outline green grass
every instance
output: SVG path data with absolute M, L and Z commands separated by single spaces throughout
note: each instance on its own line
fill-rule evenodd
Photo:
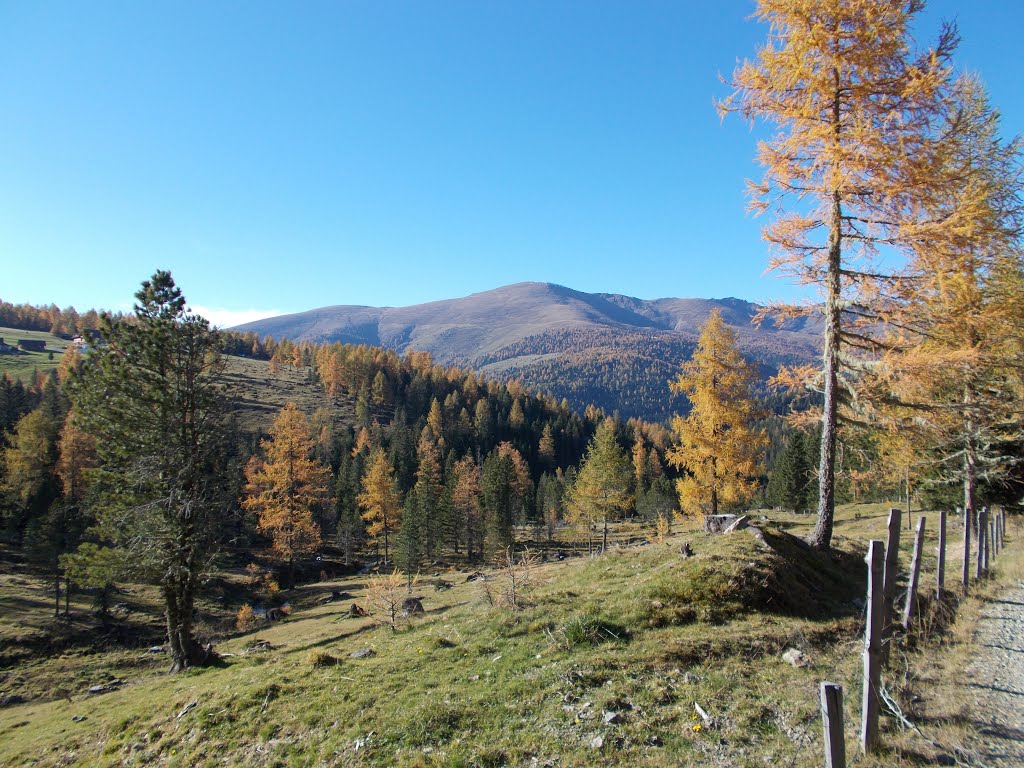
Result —
M 745 532 L 713 537 L 685 527 L 663 544 L 617 548 L 602 556 L 539 565 L 534 589 L 518 612 L 491 608 L 479 583 L 466 583 L 464 571 L 439 574 L 456 586 L 436 593 L 425 578 L 415 589 L 428 613 L 397 633 L 374 626 L 370 620 L 344 618 L 351 601 L 319 602 L 331 590 L 347 591 L 362 602 L 365 576 L 308 585 L 290 595 L 295 611 L 286 621 L 222 638 L 217 648 L 227 655 L 221 666 L 170 677 L 161 673 L 162 662 L 132 651 L 71 653 L 56 661 L 58 671 L 72 680 L 58 693 L 42 662 L 0 672 L 0 696 L 9 692 L 13 675 L 25 677 L 20 690 L 32 693 L 29 703 L 0 709 L 0 764 L 69 765 L 397 765 L 401 766 L 620 765 L 816 766 L 822 759 L 817 687 L 824 678 L 844 684 L 849 745 L 855 744 L 859 690 L 862 613 L 853 600 L 862 594 L 864 540 L 884 535 L 886 504 L 843 508 L 839 521 L 838 552 L 829 558 L 811 552 L 779 530 L 807 531 L 814 520 L 784 515 L 764 524 L 770 551 Z M 122 689 L 93 698 L 83 688 L 112 676 L 129 681 Z M 812 660 L 808 668 L 796 669 L 779 658 L 788 646 L 800 647 Z M 271 651 L 245 653 L 256 639 L 270 641 Z M 694 713 L 695 701 L 713 717 L 708 726 Z M 352 651 L 369 647 L 375 656 L 351 659 Z M 696 554 L 684 560 L 678 550 L 685 541 Z M 892 724 L 885 722 L 885 738 L 896 738 Z
M 15 329 L 6 327 L 0 327 L 0 336 L 8 345 L 15 346 L 20 339 L 42 340 L 46 342 L 47 352 L 20 352 L 16 354 L 0 354 L 0 376 L 8 372 L 12 377 L 25 383 L 30 383 L 37 369 L 45 373 L 57 367 L 64 350 L 71 342 L 47 333 Z M 53 359 L 49 359 L 51 351 Z

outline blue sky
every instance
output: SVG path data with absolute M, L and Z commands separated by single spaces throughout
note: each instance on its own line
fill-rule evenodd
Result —
M 748 19 L 753 2 L 582 1 L 452 2 L 140 2 L 58 3 L 0 0 L 0 299 L 115 309 L 127 305 L 141 280 L 158 268 L 170 269 L 189 300 L 220 323 L 332 304 L 402 305 L 457 296 L 532 279 L 647 298 L 671 296 L 795 298 L 801 290 L 764 272 L 766 255 L 758 221 L 745 213 L 744 179 L 761 173 L 752 161 L 756 134 L 738 117 L 720 122 L 711 102 L 729 91 L 719 80 L 765 38 L 765 28 Z M 1024 130 L 1024 113 L 1017 76 L 1022 5 L 1012 0 L 932 0 L 916 31 L 922 43 L 932 39 L 941 18 L 957 18 L 963 38 L 958 63 L 982 75 L 1011 135 Z

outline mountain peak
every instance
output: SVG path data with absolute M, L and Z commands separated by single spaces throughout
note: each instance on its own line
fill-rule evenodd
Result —
M 357 343 L 382 346 L 402 353 L 411 349 L 429 351 L 437 362 L 474 368 L 500 378 L 522 376 L 528 385 L 547 390 L 581 407 L 590 401 L 624 414 L 660 419 L 667 415 L 670 401 L 667 382 L 692 351 L 701 325 L 715 307 L 734 328 L 744 352 L 763 361 L 804 361 L 816 350 L 817 337 L 801 327 L 756 329 L 750 322 L 760 307 L 733 297 L 718 300 L 671 298 L 645 300 L 614 293 L 587 293 L 549 282 L 519 282 L 457 298 L 404 307 L 333 306 L 249 323 L 234 329 L 298 341 Z

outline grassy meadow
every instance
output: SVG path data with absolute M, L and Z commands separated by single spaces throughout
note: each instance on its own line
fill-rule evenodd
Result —
M 351 603 L 365 603 L 367 575 L 308 584 L 287 594 L 291 616 L 240 634 L 230 627 L 242 599 L 242 571 L 221 573 L 199 614 L 205 631 L 224 656 L 219 666 L 172 676 L 163 673 L 167 660 L 146 647 L 160 641 L 154 594 L 138 586 L 117 597 L 135 648 L 76 645 L 74 636 L 47 648 L 43 638 L 62 635 L 43 584 L 26 575 L 0 577 L 0 636 L 6 658 L 24 645 L 18 664 L 0 671 L 0 697 L 19 695 L 25 702 L 0 708 L 0 765 L 394 765 L 411 766 L 770 765 L 817 766 L 823 761 L 817 687 L 825 678 L 844 684 L 848 744 L 852 755 L 859 718 L 864 541 L 884 537 L 887 504 L 847 506 L 839 512 L 834 554 L 829 559 L 805 548 L 789 534 L 806 534 L 814 520 L 810 516 L 772 515 L 761 521 L 765 543 L 744 531 L 710 537 L 691 523 L 678 525 L 665 542 L 615 546 L 605 555 L 538 564 L 522 607 L 514 610 L 491 605 L 484 590 L 499 591 L 503 576 L 489 568 L 490 582 L 468 581 L 466 571 L 423 572 L 412 589 L 427 611 L 396 631 L 347 615 Z M 927 764 L 937 749 L 899 733 L 887 719 L 882 726 L 889 752 L 857 765 Z M 928 532 L 922 585 L 934 583 L 934 530 Z M 804 651 L 810 665 L 795 668 L 780 657 L 790 646 Z M 618 531 L 620 541 L 636 540 L 638 531 L 627 522 Z M 907 670 L 898 692 L 913 697 L 913 676 Z M 123 680 L 110 692 L 89 694 L 88 687 Z M 908 564 L 912 537 L 903 535 L 901 564 Z M 954 543 L 949 562 L 950 579 L 956 580 L 958 557 Z M 77 622 L 93 621 L 82 603 L 74 606 Z M 694 551 L 692 558 L 679 555 L 684 543 Z M 438 579 L 453 587 L 437 591 Z
M 0 327 L 0 336 L 9 346 L 16 346 L 19 339 L 42 340 L 46 343 L 46 352 L 20 352 L 16 354 L 0 354 L 0 376 L 8 372 L 14 379 L 30 384 L 37 369 L 46 373 L 56 368 L 65 349 L 71 342 L 48 333 L 4 327 Z

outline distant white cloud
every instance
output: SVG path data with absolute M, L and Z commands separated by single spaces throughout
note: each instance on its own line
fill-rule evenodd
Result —
M 280 310 L 275 309 L 259 310 L 255 309 L 243 310 L 235 310 L 207 307 L 199 305 L 188 305 L 191 311 L 206 318 L 212 325 L 221 328 L 230 328 L 241 324 L 282 314 Z

